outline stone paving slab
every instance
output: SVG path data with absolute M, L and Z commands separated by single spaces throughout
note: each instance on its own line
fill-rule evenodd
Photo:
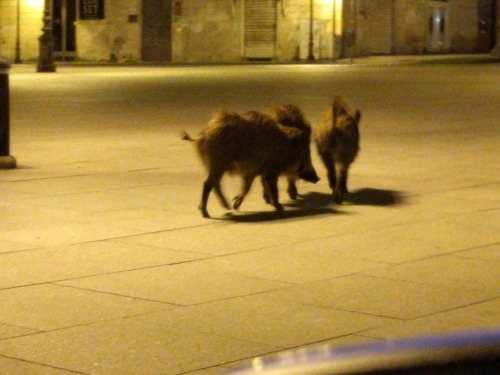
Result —
M 490 291 L 485 293 L 478 287 L 471 286 L 467 287 L 450 285 L 441 285 L 410 280 L 402 280 L 360 275 L 353 275 L 344 277 L 326 280 L 285 289 L 280 289 L 273 294 L 277 300 L 284 299 L 288 301 L 297 301 L 308 304 L 348 311 L 355 311 L 365 314 L 380 316 L 404 320 L 414 319 L 423 316 L 454 309 L 497 297 L 497 293 Z
M 131 318 L 99 323 L 91 325 L 80 326 L 12 339 L 2 340 L 0 347 L 2 355 L 40 363 L 57 368 L 67 368 L 73 371 L 86 374 L 97 374 L 182 373 L 254 356 L 277 350 L 273 346 L 198 332 L 160 326 L 154 323 L 147 323 Z
M 111 240 L 56 247 L 39 248 L 28 251 L 20 251 L 5 253 L 2 258 L 6 270 L 0 276 L 0 287 L 9 288 L 32 285 L 91 276 L 95 275 L 112 274 L 126 271 L 186 262 L 207 257 L 208 255 L 176 250 L 171 250 L 125 243 L 119 240 Z
M 37 75 L 24 66 L 12 68 L 12 149 L 20 168 L 0 172 L 0 374 L 184 374 L 213 375 L 232 369 L 262 355 L 274 355 L 287 349 L 313 345 L 343 345 L 413 335 L 500 326 L 499 150 L 500 140 L 498 130 L 499 64 L 417 64 L 391 65 L 380 61 L 365 65 L 178 67 L 83 67 L 61 66 L 55 75 Z M 263 201 L 261 185 L 256 181 L 239 212 L 225 210 L 213 196 L 208 203 L 213 219 L 203 219 L 197 208 L 205 172 L 191 144 L 178 139 L 181 129 L 196 134 L 214 109 L 224 105 L 236 110 L 259 109 L 289 101 L 300 105 L 313 124 L 319 120 L 332 94 L 345 92 L 363 111 L 360 155 L 350 170 L 349 193 L 343 205 L 333 204 L 324 168 L 314 150 L 312 159 L 322 179 L 316 184 L 299 183 L 300 198 L 293 202 L 287 197 L 285 181 L 280 181 L 280 198 L 286 209 L 281 215 Z M 222 184 L 229 199 L 240 189 L 240 180 L 228 176 Z
M 196 263 L 190 263 L 171 266 L 153 267 L 149 268 L 78 279 L 58 283 L 58 285 L 65 285 L 108 293 L 177 305 L 194 305 L 246 295 L 256 294 L 284 287 L 288 284 L 251 277 L 221 270 L 214 272 Z
M 169 306 L 161 303 L 95 292 L 93 291 L 67 287 L 59 285 L 45 284 L 41 285 L 33 285 L 22 288 L 2 289 L 0 298 L 5 301 L 10 301 L 9 305 L 3 304 L 0 314 L 3 323 L 19 327 L 24 327 L 41 331 L 49 331 L 117 319 L 170 308 Z

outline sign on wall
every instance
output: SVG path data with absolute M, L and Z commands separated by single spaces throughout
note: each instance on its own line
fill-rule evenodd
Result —
M 104 0 L 80 0 L 80 20 L 91 20 L 104 19 Z

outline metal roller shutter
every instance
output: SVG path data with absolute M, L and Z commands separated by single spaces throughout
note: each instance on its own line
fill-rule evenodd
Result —
M 249 58 L 262 59 L 275 58 L 276 27 L 277 17 L 276 0 L 245 0 L 244 15 L 244 57 Z

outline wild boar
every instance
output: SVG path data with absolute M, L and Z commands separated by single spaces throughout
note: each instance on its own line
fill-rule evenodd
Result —
M 268 108 L 265 113 L 271 117 L 281 125 L 302 130 L 308 138 L 310 143 L 311 135 L 311 126 L 305 118 L 303 113 L 299 107 L 292 104 L 277 106 Z M 287 191 L 290 198 L 294 200 L 297 199 L 298 191 L 296 186 L 297 174 L 292 171 L 286 174 L 288 184 Z M 316 175 L 317 180 L 319 180 L 312 164 L 309 152 L 307 159 L 305 161 L 305 166 L 311 168 L 310 173 Z M 264 198 L 269 204 L 269 197 L 267 197 L 264 189 Z
M 333 192 L 333 199 L 338 204 L 342 203 L 344 196 L 348 191 L 347 187 L 348 171 L 349 167 L 355 159 L 358 153 L 360 136 L 358 125 L 362 114 L 359 110 L 355 110 L 349 100 L 344 96 L 340 95 L 336 95 L 326 110 L 320 123 L 313 128 L 313 136 L 319 155 L 327 170 L 329 184 Z
M 197 151 L 208 172 L 208 176 L 203 185 L 202 198 L 199 207 L 204 217 L 210 217 L 207 208 L 207 203 L 210 192 L 213 188 L 225 209 L 230 207 L 221 190 L 220 181 L 226 172 L 240 174 L 243 182 L 241 192 L 234 199 L 233 208 L 237 210 L 241 205 L 255 178 L 260 175 L 266 192 L 269 196 L 270 202 L 278 211 L 284 209 L 279 202 L 277 185 L 277 181 L 280 174 L 294 171 L 299 177 L 312 182 L 317 182 L 317 175 L 311 175 L 304 162 L 310 155 L 309 140 L 306 134 L 301 130 L 280 125 L 270 117 L 264 114 L 253 111 L 242 114 L 222 110 L 215 113 L 209 122 L 196 139 L 191 138 L 185 131 L 182 135 L 182 139 L 195 141 Z

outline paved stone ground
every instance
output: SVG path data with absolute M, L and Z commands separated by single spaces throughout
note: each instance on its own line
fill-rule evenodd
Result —
M 500 68 L 498 64 L 420 64 L 386 66 L 374 66 L 314 66 L 138 67 L 59 67 L 57 74 L 35 75 L 33 66 L 15 66 L 11 75 L 11 148 L 20 168 L 0 171 L 0 374 L 217 374 L 240 365 L 253 357 L 318 343 L 342 345 L 420 334 L 500 326 L 500 143 L 499 130 Z M 226 105 L 237 110 L 262 109 L 268 104 L 294 102 L 302 106 L 311 123 L 318 121 L 332 94 L 344 91 L 362 110 L 362 152 L 352 168 L 349 201 L 339 207 L 331 201 L 324 170 L 313 152 L 313 161 L 322 179 L 317 185 L 299 183 L 300 199 L 293 203 L 280 191 L 287 210 L 280 216 L 264 203 L 256 185 L 238 213 L 224 211 L 213 196 L 208 203 L 213 219 L 203 219 L 197 209 L 204 173 L 191 144 L 178 140 L 181 128 L 196 133 L 215 108 Z M 231 177 L 223 182 L 228 195 L 234 195 L 240 181 Z

